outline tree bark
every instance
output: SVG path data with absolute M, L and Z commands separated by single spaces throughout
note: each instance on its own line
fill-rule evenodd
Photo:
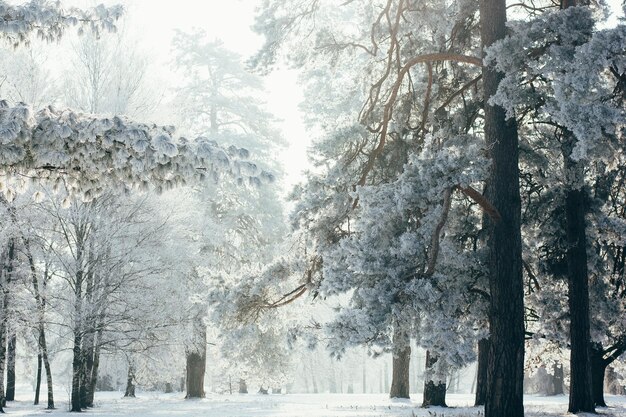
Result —
M 17 338 L 15 332 L 11 332 L 11 334 L 9 337 L 7 351 L 7 376 L 6 397 L 6 401 L 15 401 L 16 370 L 16 356 Z
M 41 353 L 38 353 L 37 358 L 37 367 L 36 380 L 35 395 L 33 405 L 38 405 L 39 404 L 39 400 L 41 384 L 42 368 L 43 364 L 42 355 Z
M 591 388 L 593 397 L 594 405 L 603 407 L 607 407 L 604 397 L 604 382 L 606 369 L 608 364 L 603 357 L 604 352 L 600 344 L 593 344 L 591 347 L 591 374 L 592 386 Z
M 501 216 L 499 220 L 488 220 L 488 256 L 490 291 L 490 309 L 489 314 L 491 342 L 487 375 L 487 394 L 485 404 L 485 417 L 523 417 L 523 397 L 524 321 L 521 230 L 521 204 L 519 180 L 519 161 L 517 125 L 514 118 L 507 120 L 503 107 L 490 105 L 488 101 L 496 92 L 503 75 L 492 66 L 483 66 L 484 108 L 486 146 L 492 159 L 487 183 L 486 196 Z M 506 36 L 506 0 L 480 0 L 480 13 L 481 39 L 483 47 L 487 47 Z
M 565 131 L 562 146 L 562 150 L 567 180 L 565 195 L 567 250 L 566 254 L 568 275 L 568 301 L 570 313 L 570 383 L 569 406 L 568 411 L 572 413 L 595 411 L 592 389 L 591 360 L 591 345 L 589 307 L 589 290 L 587 266 L 584 177 L 584 168 L 582 163 L 572 160 L 571 154 L 575 144 L 575 137 L 569 132 Z
M 129 364 L 127 375 L 127 383 L 124 396 L 125 397 L 135 398 L 134 371 L 133 366 Z
M 410 379 L 409 381 L 410 359 L 411 349 L 408 336 L 400 330 L 394 330 L 394 336 L 393 340 L 394 348 L 392 366 L 392 380 L 390 392 L 389 394 L 390 398 L 410 398 Z
M 487 393 L 487 381 L 488 359 L 490 348 L 490 338 L 480 339 L 478 343 L 478 357 L 476 381 L 475 406 L 480 406 L 485 405 Z
M 445 381 L 435 381 L 427 375 L 431 374 L 431 371 L 438 361 L 438 357 L 427 350 L 426 355 L 426 374 L 424 388 L 422 407 L 436 406 L 447 407 L 445 400 L 446 394 L 446 385 Z
M 75 330 L 73 351 L 72 370 L 72 379 L 71 402 L 71 412 L 81 412 L 81 394 L 80 390 L 81 386 L 81 375 L 83 366 L 82 362 L 81 347 L 82 337 L 79 330 Z
M 239 391 L 238 389 L 239 394 L 246 394 L 248 393 L 247 384 L 246 382 L 243 378 L 239 380 Z

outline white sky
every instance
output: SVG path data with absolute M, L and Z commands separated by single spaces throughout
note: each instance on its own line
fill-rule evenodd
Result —
M 252 31 L 255 8 L 259 2 L 254 0 L 127 0 L 120 2 L 127 8 L 129 18 L 137 37 L 146 42 L 153 54 L 161 60 L 161 65 L 166 66 L 170 65 L 169 59 L 170 47 L 174 29 L 188 31 L 195 27 L 203 28 L 209 36 L 221 39 L 226 47 L 246 57 L 252 55 L 261 47 L 263 38 Z M 265 98 L 269 111 L 282 120 L 280 127 L 289 144 L 288 148 L 284 151 L 281 159 L 286 172 L 284 184 L 287 189 L 302 179 L 301 171 L 308 166 L 306 149 L 310 141 L 305 132 L 298 106 L 302 98 L 301 90 L 297 83 L 297 76 L 293 71 L 281 70 L 266 77 L 265 85 L 268 94 Z

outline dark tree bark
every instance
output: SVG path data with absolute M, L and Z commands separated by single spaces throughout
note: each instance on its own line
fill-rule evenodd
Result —
M 88 407 L 93 407 L 96 388 L 98 381 L 99 363 L 100 365 L 100 340 L 102 332 L 99 329 L 96 335 L 96 340 L 93 353 L 93 359 L 91 367 L 91 371 L 89 380 L 90 386 L 88 391 L 87 404 Z
M 239 387 L 238 392 L 241 394 L 246 394 L 248 393 L 247 384 L 245 380 L 244 379 L 240 379 L 239 382 Z
M 591 346 L 589 304 L 589 290 L 586 246 L 587 248 L 585 210 L 584 171 L 583 163 L 572 160 L 571 153 L 575 144 L 575 139 L 570 132 L 564 132 L 562 147 L 565 169 L 570 182 L 566 187 L 565 196 L 567 251 L 566 255 L 568 275 L 568 301 L 570 313 L 570 385 L 569 406 L 568 411 L 572 413 L 595 411 L 592 390 L 591 361 Z
M 260 394 L 267 395 L 268 393 L 268 389 L 264 388 L 265 387 L 260 386 L 258 393 Z
M 9 337 L 7 349 L 7 376 L 6 397 L 6 401 L 15 401 L 16 370 L 16 358 L 17 338 L 15 332 L 11 332 L 11 334 Z
M 487 375 L 487 394 L 485 404 L 485 417 L 523 417 L 524 308 L 523 303 L 524 286 L 522 273 L 521 238 L 521 204 L 519 180 L 519 161 L 517 125 L 514 118 L 507 120 L 503 107 L 488 104 L 488 99 L 496 93 L 503 75 L 491 66 L 483 66 L 485 135 L 486 145 L 492 163 L 487 181 L 486 196 L 497 210 L 500 218 L 488 220 L 488 252 L 490 292 L 490 308 L 489 315 L 491 342 Z M 487 47 L 506 36 L 506 0 L 480 0 L 480 15 L 481 37 L 483 47 Z
M 597 344 L 592 344 L 591 351 L 591 372 L 592 386 L 591 388 L 593 397 L 594 405 L 603 407 L 607 407 L 604 397 L 604 382 L 606 369 L 608 364 L 603 358 L 604 352 L 601 345 Z
M 72 366 L 72 379 L 71 402 L 71 412 L 79 412 L 82 410 L 81 405 L 81 377 L 83 365 L 82 362 L 81 348 L 82 338 L 80 331 L 75 330 Z
M 0 313 L 0 412 L 4 413 L 3 407 L 6 407 L 6 402 L 4 378 L 5 370 L 7 367 L 7 328 L 9 297 L 9 288 L 12 278 L 15 256 L 15 243 L 14 239 L 9 239 L 7 251 L 0 273 L 0 285 L 2 285 L 2 303 Z
M 446 398 L 446 382 L 436 382 L 426 376 L 425 380 L 422 407 L 436 406 L 447 407 L 445 400 Z M 426 355 L 426 374 L 428 375 L 430 370 L 435 366 L 438 360 L 438 357 L 427 350 Z
M 125 397 L 135 398 L 135 391 L 134 378 L 135 378 L 133 366 L 129 365 L 128 369 L 127 378 L 127 383 L 124 396 Z
M 40 352 L 37 357 L 37 367 L 36 380 L 35 395 L 33 405 L 38 405 L 39 404 L 39 400 L 41 384 L 42 368 L 43 364 L 42 355 Z
M 485 404 L 487 393 L 487 380 L 488 358 L 490 347 L 490 338 L 480 339 L 478 343 L 478 357 L 476 381 L 475 406 L 481 406 Z
M 411 350 L 408 336 L 400 330 L 395 330 L 393 339 L 394 347 L 392 366 L 392 380 L 389 398 L 410 398 L 410 382 L 409 378 L 410 370 L 410 358 Z

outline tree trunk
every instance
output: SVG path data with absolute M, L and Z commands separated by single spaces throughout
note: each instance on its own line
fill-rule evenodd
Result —
M 33 405 L 38 405 L 39 404 L 39 400 L 41 384 L 42 368 L 43 364 L 42 355 L 40 352 L 37 356 L 37 367 L 36 380 L 35 395 Z
M 476 375 L 476 381 L 475 406 L 481 406 L 485 404 L 487 393 L 487 381 L 488 359 L 490 348 L 490 338 L 480 339 L 478 343 L 478 359 Z
M 83 365 L 82 363 L 81 346 L 82 338 L 79 331 L 75 330 L 72 366 L 72 379 L 71 402 L 71 412 L 81 412 L 81 377 Z
M 366 368 L 365 363 L 362 369 L 362 391 L 363 393 L 367 393 L 367 379 Z
M 40 345 L 44 367 L 46 372 L 47 394 L 47 409 L 51 410 L 55 408 L 54 403 L 53 385 L 52 378 L 51 369 L 48 354 L 44 328 L 43 321 L 40 325 Z
M 244 379 L 240 379 L 239 382 L 239 388 L 238 392 L 241 394 L 246 394 L 248 393 L 247 384 L 245 380 Z
M 206 361 L 206 356 L 200 352 L 188 352 L 186 359 L 186 367 L 187 371 L 186 382 L 187 389 L 186 398 L 204 398 L 205 394 L 204 389 L 204 377 Z
M 17 339 L 14 330 L 9 337 L 7 351 L 7 374 L 6 397 L 6 401 L 15 401 L 16 370 L 16 351 Z
M 521 230 L 521 204 L 519 180 L 519 164 L 517 124 L 514 118 L 507 120 L 503 107 L 490 105 L 488 101 L 496 92 L 503 75 L 492 66 L 483 66 L 484 108 L 486 146 L 491 158 L 491 165 L 487 182 L 486 197 L 498 211 L 500 219 L 488 219 L 488 256 L 490 291 L 490 310 L 489 315 L 491 342 L 487 375 L 487 395 L 485 401 L 485 417 L 523 417 L 523 401 L 524 321 Z M 506 36 L 506 0 L 480 0 L 480 21 L 482 46 L 487 47 Z
M 410 398 L 410 371 L 410 359 L 411 349 L 408 336 L 400 330 L 394 330 L 394 335 L 393 340 L 394 348 L 392 366 L 392 380 L 389 398 Z
M 90 388 L 88 394 L 87 403 L 88 407 L 93 407 L 96 388 L 98 381 L 99 363 L 100 365 L 100 342 L 101 332 L 99 329 L 97 336 L 96 344 L 94 347 L 93 360 L 90 378 Z
M 127 378 L 127 383 L 125 391 L 124 397 L 135 398 L 134 371 L 133 366 L 129 365 L 128 369 Z
M 564 377 L 563 366 L 558 363 L 554 363 L 553 366 L 552 375 L 548 374 L 549 382 L 546 394 L 549 396 L 560 395 L 564 394 Z
M 591 349 L 591 360 L 592 392 L 594 404 L 596 406 L 607 407 L 604 397 L 604 386 L 605 372 L 608 364 L 603 357 L 603 350 L 601 344 L 592 344 Z
M 445 381 L 434 381 L 431 376 L 433 368 L 438 361 L 438 357 L 427 350 L 426 355 L 426 373 L 422 407 L 436 406 L 447 407 L 445 400 L 446 392 L 446 385 Z
M 187 390 L 185 398 L 205 398 L 204 384 L 204 380 L 206 365 L 206 327 L 201 316 L 197 316 L 193 324 L 194 340 L 186 355 L 186 386 Z
M 9 286 L 11 282 L 13 270 L 13 261 L 15 257 L 15 243 L 13 239 L 10 239 L 6 256 L 4 263 L 0 272 L 0 285 L 2 285 L 2 300 L 0 312 L 0 412 L 4 413 L 3 409 L 6 405 L 5 387 L 4 380 L 5 369 L 7 366 L 7 324 L 8 316 L 9 294 Z
M 584 168 L 582 162 L 576 162 L 571 159 L 571 153 L 575 144 L 575 139 L 570 132 L 564 132 L 562 147 L 565 169 L 568 180 L 565 195 L 567 247 L 568 291 L 568 296 L 570 315 L 570 383 L 569 406 L 568 411 L 572 413 L 585 412 L 595 412 L 592 388 L 589 303 L 589 295 L 586 244 L 585 215 Z

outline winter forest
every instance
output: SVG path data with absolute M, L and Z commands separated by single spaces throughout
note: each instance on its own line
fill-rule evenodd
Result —
M 91 0 L 0 0 L 0 412 L 15 416 L 95 414 L 102 416 L 523 417 L 599 414 L 626 417 L 626 1 L 618 0 L 117 0 L 100 4 Z

